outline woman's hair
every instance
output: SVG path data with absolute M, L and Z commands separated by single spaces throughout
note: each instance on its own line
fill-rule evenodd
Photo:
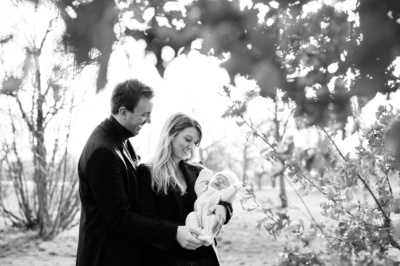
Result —
M 138 80 L 134 79 L 130 79 L 116 85 L 112 93 L 111 102 L 111 114 L 116 115 L 121 107 L 125 107 L 127 110 L 132 112 L 142 97 L 151 99 L 154 95 L 154 92 L 152 88 L 142 83 Z
M 168 118 L 163 127 L 155 153 L 151 161 L 152 185 L 153 190 L 160 194 L 167 194 L 168 187 L 178 187 L 182 194 L 184 193 L 184 188 L 178 181 L 175 172 L 175 167 L 172 158 L 172 142 L 175 136 L 176 136 L 182 131 L 187 128 L 193 127 L 197 129 L 200 137 L 197 146 L 199 145 L 202 137 L 202 130 L 200 125 L 197 121 L 185 114 L 181 113 L 175 113 Z

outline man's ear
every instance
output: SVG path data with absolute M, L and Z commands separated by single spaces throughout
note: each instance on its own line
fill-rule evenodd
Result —
M 125 107 L 120 107 L 118 111 L 119 115 L 124 116 L 126 116 L 126 111 L 127 111 Z

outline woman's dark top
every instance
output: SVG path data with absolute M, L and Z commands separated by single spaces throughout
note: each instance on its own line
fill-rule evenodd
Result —
M 185 220 L 188 214 L 194 210 L 194 203 L 197 197 L 194 188 L 195 182 L 202 168 L 199 166 L 194 166 L 181 161 L 179 165 L 185 178 L 187 189 L 183 196 L 177 188 L 169 188 L 167 195 L 157 193 L 152 190 L 151 185 L 151 174 L 149 166 L 141 164 L 138 168 L 139 183 L 140 205 L 139 209 L 141 214 L 156 219 L 162 220 L 169 223 L 179 225 L 185 225 Z M 211 255 L 216 256 L 213 248 L 211 245 L 207 247 L 203 246 L 195 250 L 187 250 L 181 247 L 176 240 L 171 250 L 156 246 L 147 245 L 142 247 L 144 254 L 148 259 L 148 265 L 172 265 L 174 260 L 178 259 L 190 261 L 196 261 L 202 259 Z

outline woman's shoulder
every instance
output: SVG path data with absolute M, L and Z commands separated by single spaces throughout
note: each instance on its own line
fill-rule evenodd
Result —
M 185 166 L 190 169 L 194 171 L 198 174 L 201 170 L 205 168 L 205 166 L 203 162 L 201 161 L 192 161 L 190 162 L 184 162 Z
M 150 174 L 151 172 L 151 165 L 147 163 L 142 163 L 138 166 L 137 170 L 139 174 Z

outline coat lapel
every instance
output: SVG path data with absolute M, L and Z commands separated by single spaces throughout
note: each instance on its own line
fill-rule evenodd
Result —
M 129 184 L 129 188 L 127 191 L 129 197 L 133 197 L 131 201 L 136 210 L 139 200 L 138 186 L 137 179 L 137 164 L 138 162 L 137 157 L 131 145 L 130 141 L 127 141 L 127 145 L 124 145 L 124 140 L 112 124 L 112 122 L 107 118 L 101 125 L 104 130 L 110 134 L 115 143 L 115 150 L 117 154 L 121 159 L 125 166 L 127 171 L 127 175 L 126 177 Z M 128 150 L 131 149 L 131 151 Z
M 195 182 L 196 182 L 197 176 L 194 170 L 185 163 L 186 162 L 181 161 L 180 163 L 180 167 L 185 178 L 185 179 L 187 186 L 187 191 L 189 195 L 190 204 L 193 206 L 195 201 L 197 198 L 196 194 L 194 190 Z
M 136 173 L 137 167 L 139 163 L 138 159 L 139 159 L 135 152 L 129 140 L 127 140 L 126 145 L 123 149 L 124 153 L 124 155 L 126 158 L 130 163 L 133 168 L 135 173 Z
M 196 199 L 196 195 L 194 191 L 194 186 L 197 176 L 196 178 L 196 173 L 188 167 L 188 166 L 185 162 L 181 161 L 179 164 L 179 168 L 180 168 L 185 179 L 187 185 L 187 189 L 186 192 L 188 193 L 189 197 L 190 204 L 193 206 Z M 183 215 L 183 205 L 181 193 L 179 189 L 175 187 L 175 188 L 171 189 L 171 193 L 175 199 L 179 209 L 181 215 Z

